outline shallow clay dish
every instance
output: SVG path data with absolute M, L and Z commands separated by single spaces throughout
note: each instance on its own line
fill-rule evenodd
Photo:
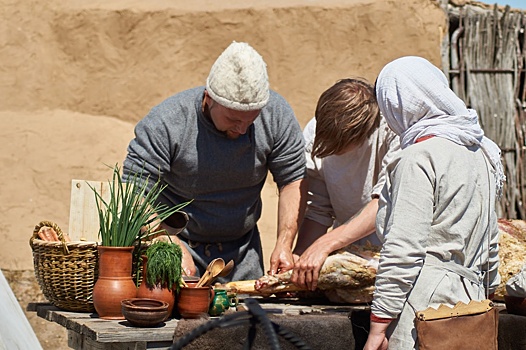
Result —
M 517 315 L 526 316 L 526 298 L 519 297 L 515 297 L 506 295 L 504 296 L 505 300 L 506 308 L 508 314 L 513 314 Z
M 121 301 L 121 308 L 123 316 L 133 325 L 139 327 L 152 327 L 156 326 L 167 319 L 169 316 L 169 305 L 167 302 L 154 299 L 142 298 L 133 298 L 131 299 L 125 299 Z

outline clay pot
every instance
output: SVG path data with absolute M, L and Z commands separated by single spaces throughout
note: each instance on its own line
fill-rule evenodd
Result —
M 203 316 L 207 316 L 211 301 L 214 296 L 214 291 L 211 286 L 201 287 L 195 287 L 196 283 L 188 283 L 188 287 L 181 287 L 179 292 L 177 305 L 179 313 L 182 318 L 199 318 Z
M 146 282 L 147 278 L 147 255 L 142 255 L 143 262 L 142 273 L 142 281 L 137 291 L 137 298 L 146 298 L 159 300 L 168 303 L 168 310 L 167 319 L 171 316 L 174 308 L 176 297 L 176 288 L 175 284 L 170 291 L 167 287 L 166 284 L 162 285 L 159 284 L 154 286 L 150 285 Z
M 99 262 L 99 276 L 94 286 L 93 293 L 93 303 L 96 311 L 100 318 L 112 320 L 125 320 L 121 310 L 121 301 L 125 299 L 135 298 L 137 293 L 137 289 L 131 276 L 133 247 L 118 247 L 98 246 Z

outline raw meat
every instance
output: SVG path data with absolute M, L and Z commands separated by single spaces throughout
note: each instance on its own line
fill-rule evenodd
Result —
M 329 301 L 343 303 L 363 303 L 371 301 L 379 255 L 380 247 L 371 245 L 360 247 L 352 245 L 347 248 L 329 256 L 322 267 L 318 283 L 318 290 L 324 294 Z M 291 283 L 290 278 L 293 271 L 289 271 L 282 274 L 266 275 L 257 280 L 226 283 L 225 288 L 236 289 L 239 294 L 256 294 L 266 296 L 283 292 L 300 292 L 305 291 Z
M 318 284 L 318 289 L 329 301 L 341 303 L 366 303 L 371 301 L 374 289 L 374 281 L 378 264 L 380 247 L 371 245 L 360 247 L 352 245 L 347 248 L 329 256 L 321 269 Z M 501 282 L 495 294 L 495 300 L 503 301 L 506 293 L 505 284 L 511 277 L 520 272 L 522 267 L 526 262 L 526 221 L 518 220 L 499 219 L 498 223 L 500 235 L 499 242 L 500 242 L 499 255 L 500 261 L 499 272 L 501 276 Z M 252 294 L 266 296 L 283 292 L 296 292 L 298 296 L 310 294 L 290 282 L 291 271 L 282 274 L 266 275 L 257 280 L 231 282 L 224 285 L 225 288 L 236 289 L 239 294 Z

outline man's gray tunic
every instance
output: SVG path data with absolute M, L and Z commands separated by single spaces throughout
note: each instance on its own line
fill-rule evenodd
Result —
M 272 90 L 269 102 L 245 134 L 236 139 L 228 139 L 225 134 L 217 130 L 211 120 L 202 113 L 203 87 L 198 87 L 174 95 L 152 109 L 148 115 L 138 123 L 135 129 L 135 139 L 131 141 L 124 165 L 125 178 L 132 169 L 140 170 L 144 167 L 146 175 L 151 175 L 151 184 L 160 176 L 163 183 L 168 185 L 159 200 L 163 203 L 174 205 L 194 199 L 185 209 L 190 218 L 188 225 L 180 235 L 184 239 L 200 243 L 234 242 L 245 245 L 253 232 L 258 236 L 256 224 L 261 215 L 262 207 L 260 193 L 269 170 L 279 188 L 305 177 L 305 160 L 303 152 L 304 145 L 301 130 L 292 110 L 286 101 Z M 244 252 L 237 251 L 234 255 L 243 257 Z M 245 275 L 238 278 L 260 277 Z M 212 252 L 214 258 L 221 252 Z M 202 257 L 205 264 L 210 258 Z M 230 250 L 223 244 L 223 251 Z

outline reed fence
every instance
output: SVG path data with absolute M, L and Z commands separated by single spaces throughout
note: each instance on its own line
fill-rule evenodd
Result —
M 525 38 L 526 16 L 524 12 L 510 10 L 509 6 L 484 8 L 472 5 L 459 6 L 448 6 L 449 28 L 449 35 L 444 69 L 449 75 L 452 88 L 469 106 L 477 111 L 485 134 L 499 145 L 502 151 L 502 159 L 507 179 L 502 197 L 497 208 L 498 216 L 513 219 L 526 219 L 526 175 L 524 158 L 526 151 L 525 137 L 526 133 L 526 106 L 525 69 L 526 59 Z

